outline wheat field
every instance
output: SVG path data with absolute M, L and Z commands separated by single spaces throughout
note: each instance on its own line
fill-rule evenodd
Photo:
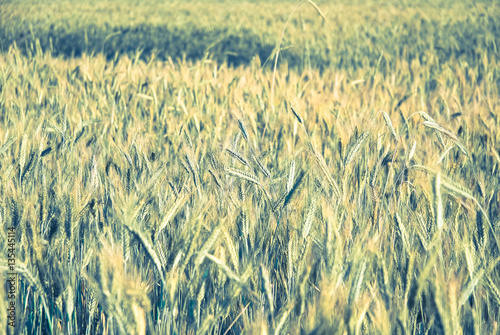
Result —
M 73 0 L 50 4 L 25 1 L 0 3 L 0 268 L 5 290 L 0 290 L 0 333 L 15 334 L 500 334 L 500 51 L 500 8 L 496 2 L 398 2 L 362 1 L 333 3 L 308 1 L 172 3 L 134 1 L 104 2 Z

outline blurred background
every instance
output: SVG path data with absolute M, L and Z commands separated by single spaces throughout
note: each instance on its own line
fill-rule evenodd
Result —
M 483 65 L 497 56 L 500 39 L 500 14 L 497 7 L 491 7 L 491 1 L 429 1 L 425 0 L 407 1 L 316 1 L 314 6 L 311 2 L 281 1 L 118 1 L 21 1 L 5 1 L 0 8 L 0 49 L 6 52 L 14 43 L 26 54 L 46 52 L 66 57 L 103 53 L 110 61 L 125 55 L 131 58 L 169 60 L 185 59 L 192 61 L 208 58 L 234 66 L 246 65 L 257 58 L 261 65 L 269 66 L 279 43 L 280 63 L 298 70 L 335 68 L 355 71 L 375 67 L 384 74 L 399 60 L 406 61 L 410 66 L 413 61 L 439 69 L 445 65 L 456 61 Z M 478 77 L 483 75 L 485 66 L 478 66 Z

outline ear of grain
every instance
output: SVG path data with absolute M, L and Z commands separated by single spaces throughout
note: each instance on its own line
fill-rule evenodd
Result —
M 210 254 L 206 254 L 206 258 L 207 258 L 211 261 L 216 264 L 219 269 L 231 280 L 239 284 L 243 284 L 243 283 L 239 276 L 235 273 L 222 261 L 218 259 L 214 256 Z
M 494 237 L 496 246 L 500 251 L 500 243 L 494 231 L 495 231 L 486 213 L 483 208 L 475 197 L 467 190 L 462 186 L 454 181 L 447 178 L 441 178 L 441 174 L 440 177 L 439 184 L 450 192 L 464 197 L 473 201 L 479 209 L 483 214 L 486 221 L 487 222 L 493 237 Z M 413 165 L 412 168 L 432 174 L 437 176 L 438 173 L 432 169 L 421 165 Z
M 369 135 L 369 132 L 364 132 L 357 140 L 353 146 L 352 146 L 347 155 L 344 164 L 344 166 L 348 166 L 354 159 L 357 154 L 360 150 L 362 146 L 365 142 Z
M 443 228 L 444 224 L 444 217 L 442 200 L 441 191 L 441 175 L 439 171 L 436 175 L 435 179 L 434 194 L 436 206 L 436 220 L 438 231 L 441 232 Z
M 22 175 L 23 169 L 25 165 L 26 156 L 27 146 L 27 136 L 25 133 L 22 137 L 20 151 L 19 163 L 20 169 L 20 176 L 19 174 L 20 181 Z
M 313 198 L 306 217 L 306 220 L 303 227 L 302 236 L 303 240 L 306 240 L 309 235 L 309 233 L 313 223 L 317 204 L 317 199 Z
M 220 233 L 222 229 L 221 225 L 220 225 L 215 228 L 210 237 L 205 243 L 200 250 L 196 259 L 195 264 L 199 267 L 203 261 L 205 257 L 216 242 L 219 237 Z
M 130 232 L 134 234 L 142 244 L 144 247 L 149 257 L 150 257 L 157 269 L 161 279 L 164 283 L 163 269 L 161 265 L 161 262 L 153 246 L 153 244 L 146 234 L 139 229 L 139 228 L 132 226 L 127 226 Z
M 432 118 L 426 113 L 422 111 L 417 112 L 419 113 L 421 117 L 425 119 L 425 120 L 429 122 L 436 123 L 434 119 Z
M 266 267 L 265 266 L 261 264 L 260 268 L 261 270 L 261 274 L 264 285 L 265 290 L 268 301 L 271 314 L 274 313 L 274 302 L 273 293 L 271 288 L 271 284 L 269 274 Z
M 437 131 L 441 134 L 445 135 L 449 138 L 457 145 L 464 155 L 469 156 L 469 154 L 465 147 L 460 141 L 457 136 L 453 134 L 453 133 L 434 122 L 430 121 L 424 121 L 423 124 L 425 127 L 433 129 Z M 441 144 L 444 146 L 444 143 Z
M 0 148 L 0 156 L 6 153 L 9 148 L 15 141 L 15 137 L 12 136 L 7 139 L 7 140 Z
M 380 168 L 385 158 L 389 152 L 390 147 L 388 145 L 384 152 L 380 157 L 377 162 L 373 168 L 370 181 L 370 185 L 373 189 L 375 187 L 377 178 L 379 174 L 380 170 Z
M 301 125 L 304 125 L 304 122 L 302 118 L 296 109 L 296 107 L 294 107 L 290 102 L 290 109 L 298 121 Z
M 279 320 L 276 326 L 274 334 L 277 335 L 281 334 L 281 330 L 282 328 L 285 324 L 290 314 L 293 310 L 293 307 L 294 303 L 290 303 L 283 311 L 279 316 L 277 319 Z
M 271 197 L 267 190 L 264 187 L 259 181 L 256 176 L 253 175 L 245 171 L 237 169 L 227 168 L 224 170 L 229 174 L 236 177 L 249 181 L 259 186 L 262 190 L 266 196 L 267 200 L 271 202 Z
M 361 290 L 363 282 L 365 270 L 366 270 L 366 261 L 363 261 L 358 271 L 357 272 L 353 282 L 353 287 L 349 295 L 349 304 L 354 304 L 358 300 Z
M 295 172 L 295 160 L 292 160 L 290 164 L 290 170 L 287 184 L 287 188 L 286 188 L 288 193 L 291 191 L 293 184 Z
M 288 293 L 289 297 L 291 295 L 293 279 L 294 271 L 294 264 L 295 260 L 294 256 L 293 239 L 294 238 L 290 238 L 288 243 L 287 258 L 287 277 L 289 290 L 288 288 Z
M 293 186 L 286 196 L 284 200 L 283 208 L 284 207 L 288 206 L 287 205 L 291 200 L 294 195 L 295 194 L 296 194 L 299 187 L 300 186 L 305 175 L 305 171 L 301 171 L 298 176 Z
M 246 160 L 242 155 L 235 151 L 229 148 L 226 148 L 226 150 L 231 156 L 235 158 L 242 164 L 248 166 L 248 162 Z
M 402 239 L 404 247 L 406 251 L 406 252 L 410 253 L 411 249 L 408 233 L 406 228 L 400 217 L 399 213 L 395 213 L 395 221 Z
M 168 211 L 163 218 L 155 234 L 155 240 L 157 239 L 159 235 L 167 226 L 175 216 L 176 215 L 178 211 L 187 200 L 188 198 L 186 194 L 182 194 L 182 195 L 178 197 L 174 203 L 169 209 Z
M 391 133 L 394 137 L 397 143 L 399 141 L 399 137 L 396 132 L 394 128 L 391 120 L 388 114 L 384 111 L 383 113 L 383 117 L 387 126 L 389 129 Z
M 483 219 L 483 215 L 481 211 L 476 211 L 476 224 L 478 240 L 480 246 L 482 246 L 484 242 L 484 238 Z
M 233 240 L 226 227 L 222 229 L 224 239 L 226 242 L 227 248 L 229 251 L 230 258 L 236 271 L 236 273 L 238 273 L 239 265 L 239 259 L 237 250 Z
M 238 120 L 238 125 L 245 139 L 245 140 L 249 141 L 249 135 L 246 127 L 243 122 L 244 121 Z
M 328 182 L 333 190 L 336 197 L 340 197 L 340 190 L 337 184 L 329 172 L 323 157 L 317 151 L 314 147 L 310 141 L 309 143 L 309 149 L 312 151 L 321 170 L 327 179 Z
M 237 169 L 230 168 L 226 168 L 225 171 L 229 174 L 240 178 L 251 182 L 257 185 L 261 186 L 260 182 L 258 181 L 257 177 L 245 171 Z
M 265 166 L 258 158 L 259 157 L 252 156 L 254 161 L 262 172 L 267 178 L 271 178 L 271 174 L 267 168 Z

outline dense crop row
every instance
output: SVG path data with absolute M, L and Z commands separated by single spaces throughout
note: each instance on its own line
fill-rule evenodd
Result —
M 354 5 L 320 6 L 327 20 L 323 24 L 313 7 L 302 7 L 292 16 L 282 47 L 294 46 L 281 52 L 284 59 L 275 75 L 243 49 L 247 65 L 233 68 L 214 55 L 194 61 L 172 59 L 146 62 L 131 49 L 121 54 L 122 43 L 131 43 L 133 27 L 145 27 L 154 42 L 156 30 L 179 31 L 179 50 L 197 50 L 184 39 L 214 16 L 213 32 L 229 32 L 242 41 L 265 36 L 265 32 L 246 23 L 278 16 L 268 24 L 272 49 L 290 13 L 290 4 L 222 6 L 214 3 L 204 8 L 159 6 L 155 16 L 148 5 L 66 2 L 56 8 L 49 5 L 25 7 L 21 4 L 2 5 L 3 33 L 12 36 L 28 27 L 20 18 L 21 8 L 43 48 L 8 47 L 0 56 L 0 263 L 3 284 L 9 267 L 7 256 L 14 247 L 16 260 L 16 323 L 20 334 L 238 334 L 242 333 L 391 334 L 494 334 L 500 332 L 500 236 L 500 65 L 497 53 L 495 7 L 441 4 L 427 14 L 425 2 L 416 8 L 391 3 L 382 7 Z M 45 50 L 42 32 L 56 31 L 53 40 L 68 38 L 64 32 L 82 33 L 85 19 L 120 56 L 115 58 L 96 49 L 79 57 L 55 57 Z M 8 329 L 8 294 L 0 289 L 0 329 Z M 160 22 L 169 11 L 185 16 L 162 28 Z M 221 20 L 235 8 L 246 9 L 247 16 Z M 103 37 L 114 29 L 124 29 L 126 20 L 131 20 L 127 34 Z M 331 56 L 314 58 L 327 50 L 320 43 L 331 46 Z M 102 19 L 114 14 L 109 28 Z M 334 26 L 345 34 L 328 34 Z M 52 10 L 54 17 L 46 18 L 43 10 Z M 147 23 L 135 22 L 138 12 Z M 182 10 L 199 13 L 195 19 Z M 347 9 L 357 9 L 347 19 Z M 15 243 L 7 243 L 14 233 Z
M 15 43 L 26 54 L 35 54 L 39 49 L 67 57 L 104 53 L 109 61 L 124 54 L 134 58 L 139 50 L 141 59 L 149 60 L 153 55 L 161 60 L 176 59 L 200 60 L 206 57 L 236 65 L 248 64 L 257 55 L 263 63 L 271 57 L 293 6 L 289 3 L 273 4 L 258 3 L 208 4 L 201 6 L 190 4 L 135 3 L 130 1 L 97 3 L 65 2 L 52 5 L 13 4 L 5 7 L 1 14 L 0 27 L 1 48 L 5 51 Z M 386 74 L 400 61 L 413 62 L 437 69 L 449 63 L 458 62 L 477 65 L 480 78 L 485 72 L 484 63 L 497 56 L 500 40 L 500 12 L 497 8 L 472 2 L 426 4 L 422 2 L 416 8 L 374 2 L 358 4 L 323 5 L 322 10 L 329 14 L 326 23 L 307 2 L 299 10 L 300 15 L 292 16 L 284 36 L 282 58 L 289 66 L 300 70 L 311 67 L 322 70 L 332 68 L 352 70 L 374 68 L 378 62 L 379 71 Z

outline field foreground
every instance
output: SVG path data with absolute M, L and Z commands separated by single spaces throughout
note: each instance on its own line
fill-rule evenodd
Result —
M 282 63 L 274 74 L 253 56 L 243 66 L 231 67 L 217 59 L 150 61 L 124 54 L 111 60 L 105 53 L 62 58 L 39 50 L 27 55 L 26 49 L 9 46 L 0 57 L 0 264 L 6 289 L 0 291 L 0 329 L 11 331 L 8 306 L 14 300 L 16 328 L 23 334 L 107 334 L 111 333 L 192 334 L 288 333 L 345 334 L 494 334 L 499 332 L 500 262 L 500 65 L 495 49 L 486 43 L 473 55 L 453 55 L 444 63 L 431 51 L 426 59 L 401 57 L 389 59 L 367 57 L 356 66 L 317 67 L 305 56 L 298 67 Z M 14 256 L 17 276 L 14 299 L 9 298 L 8 266 Z

